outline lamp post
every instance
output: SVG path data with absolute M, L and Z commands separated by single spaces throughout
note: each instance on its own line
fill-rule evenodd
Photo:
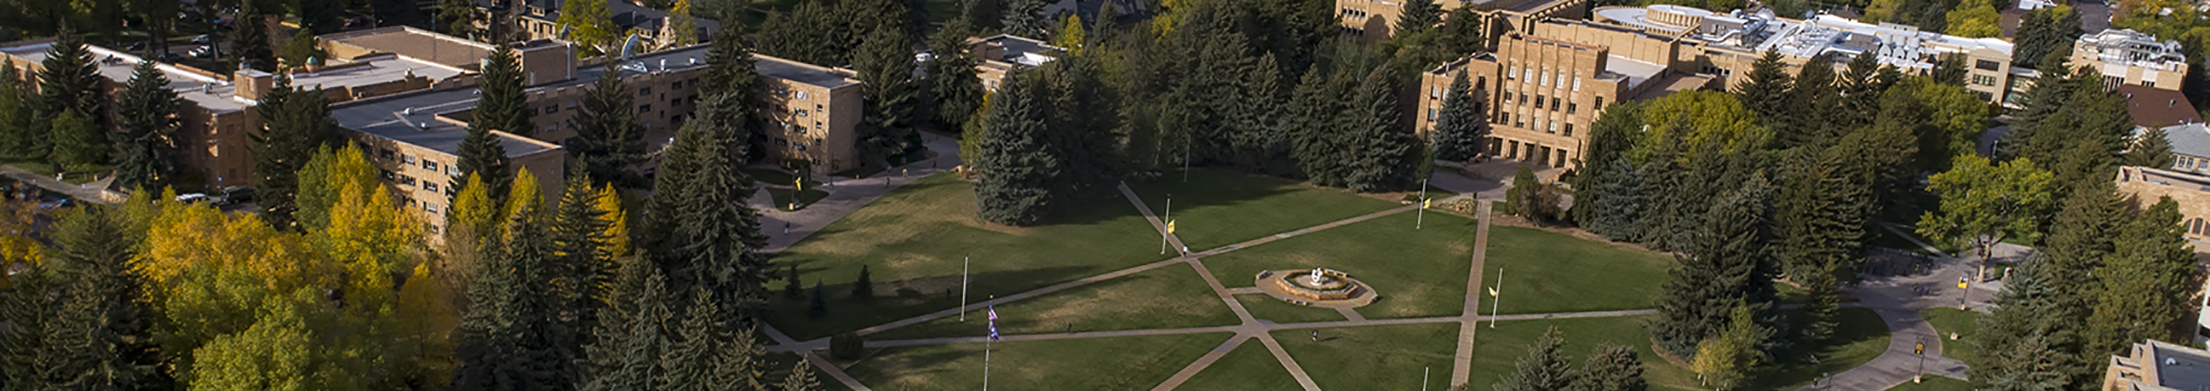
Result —
M 1171 200 L 1172 202 L 1171 193 L 1167 193 L 1166 196 L 1165 219 L 1160 223 L 1165 224 L 1171 224 Z M 1162 234 L 1161 249 L 1160 254 L 1165 254 L 1169 246 L 1168 241 L 1170 233 L 1166 230 L 1162 228 L 1161 233 Z
M 1429 377 L 1432 361 L 1426 361 L 1423 365 L 1423 370 L 1422 391 L 1427 391 L 1430 377 Z

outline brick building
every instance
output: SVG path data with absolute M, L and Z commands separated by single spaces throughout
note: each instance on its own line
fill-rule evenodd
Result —
M 2154 340 L 2133 344 L 2127 356 L 2110 356 L 2106 373 L 2100 391 L 2189 391 L 2210 389 L 2210 352 L 2185 346 Z
M 1575 21 L 1548 20 L 1534 26 L 1530 34 L 1511 33 L 1499 38 L 1492 52 L 1479 53 L 1435 68 L 1423 74 L 1412 122 L 1421 135 L 1434 128 L 1450 85 L 1462 70 L 1477 89 L 1486 92 L 1491 132 L 1486 144 L 1488 155 L 1560 168 L 1575 166 L 1587 141 L 1589 127 L 1606 105 L 1624 100 L 1650 99 L 1679 91 L 1712 87 L 1716 77 L 1687 71 L 1675 59 L 1680 46 L 1673 39 L 1626 28 Z

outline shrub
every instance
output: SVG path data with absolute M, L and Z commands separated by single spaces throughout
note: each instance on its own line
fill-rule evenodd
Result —
M 859 358 L 864 352 L 864 339 L 855 333 L 848 331 L 831 336 L 831 355 L 842 360 L 850 360 Z

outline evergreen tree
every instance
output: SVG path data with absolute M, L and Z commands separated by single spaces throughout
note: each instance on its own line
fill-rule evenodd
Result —
M 780 386 L 779 391 L 819 391 L 824 389 L 815 378 L 809 360 L 798 360 L 792 369 L 791 374 Z
M 795 264 L 789 264 L 786 272 L 784 275 L 784 298 L 794 300 L 802 297 L 802 285 L 800 282 L 799 272 Z
M 39 102 L 26 100 L 29 96 L 23 90 L 21 86 L 29 82 L 12 66 L 0 66 L 0 157 L 15 160 L 43 160 L 51 150 L 44 129 L 36 118 Z
M 763 143 L 756 141 L 762 138 L 761 124 L 755 111 L 743 106 L 742 98 L 736 94 L 711 95 L 698 104 L 695 119 L 686 123 L 684 127 L 700 127 L 699 131 L 709 137 L 712 142 L 721 145 L 720 153 L 731 162 L 741 164 L 751 157 L 761 155 L 755 152 L 764 147 Z
M 508 196 L 509 204 L 515 204 L 504 245 L 493 258 L 481 263 L 466 292 L 471 308 L 460 324 L 460 341 L 456 354 L 461 365 L 455 385 L 465 389 L 502 390 L 557 389 L 572 388 L 578 374 L 572 369 L 580 352 L 570 350 L 572 333 L 563 330 L 558 297 L 550 283 L 560 268 L 545 216 L 543 201 L 526 190 Z M 535 182 L 523 170 L 520 182 Z
M 955 19 L 940 28 L 930 40 L 930 51 L 934 56 L 926 65 L 929 84 L 927 90 L 929 97 L 926 102 L 934 104 L 933 111 L 938 129 L 963 129 L 967 121 L 979 109 L 984 92 L 974 66 L 978 61 L 965 43 L 970 28 L 965 20 Z
M 581 365 L 580 389 L 594 391 L 657 389 L 667 386 L 663 381 L 660 357 L 668 350 L 675 337 L 666 327 L 674 318 L 666 303 L 667 297 L 664 277 L 649 262 L 630 262 L 623 267 L 614 289 L 609 296 L 609 305 L 599 318 L 593 332 L 596 338 L 586 349 L 588 362 Z
M 1946 54 L 1940 56 L 1929 76 L 1938 83 L 1955 86 L 1965 86 L 1966 77 L 1969 71 L 1966 67 L 1964 56 L 1957 54 Z
M 918 123 L 917 115 L 921 97 L 921 84 L 912 77 L 915 68 L 912 40 L 899 29 L 877 28 L 861 45 L 854 64 L 862 83 L 862 93 L 865 104 L 861 141 L 863 160 L 871 162 L 884 161 L 903 163 L 903 157 L 922 148 L 919 134 L 914 128 Z
M 1766 248 L 1767 238 L 1769 187 L 1761 174 L 1757 174 L 1717 200 L 1695 229 L 1688 233 L 1687 255 L 1671 273 L 1672 279 L 1665 284 L 1658 302 L 1660 317 L 1651 326 L 1656 345 L 1674 354 L 1697 352 L 1703 340 L 1722 331 L 1733 307 L 1742 306 L 1757 314 L 1769 311 L 1775 294 L 1771 281 L 1773 270 Z M 1747 342 L 1760 351 L 1769 340 L 1763 337 Z M 1760 327 L 1768 321 L 1758 314 Z M 1768 330 L 1761 334 L 1770 337 Z
M 1763 361 L 1757 349 L 1759 343 L 1769 337 L 1770 331 L 1759 324 L 1755 310 L 1750 305 L 1738 301 L 1728 313 L 1727 324 L 1723 329 L 1715 330 L 1716 334 L 1700 343 L 1697 354 L 1691 365 L 1693 371 L 1697 373 L 1704 383 L 1722 391 L 1729 389 L 1748 378 L 1750 373 Z
M 1489 131 L 1485 92 L 1472 89 L 1465 73 L 1461 71 L 1456 75 L 1444 102 L 1439 118 L 1432 131 L 1431 141 L 1435 146 L 1435 154 L 1438 159 L 1456 162 L 1468 161 L 1478 154 L 1486 151 L 1485 141 Z
M 1870 235 L 1871 217 L 1877 210 L 1872 201 L 1871 184 L 1861 167 L 1851 165 L 1850 158 L 1841 152 L 1851 147 L 1837 147 L 1835 152 L 1814 154 L 1802 153 L 1789 157 L 1790 164 L 1784 165 L 1782 185 L 1775 197 L 1775 257 L 1786 274 L 1799 282 L 1808 282 L 1818 278 L 1836 279 L 1855 274 L 1857 259 Z M 1822 271 L 1830 266 L 1837 270 Z
M 181 101 L 177 94 L 167 88 L 168 80 L 151 62 L 142 62 L 135 69 L 118 102 L 117 130 L 113 138 L 115 142 L 116 175 L 114 184 L 122 188 L 151 190 L 162 188 L 176 181 L 178 149 L 174 138 L 182 122 L 178 114 Z
M 1891 86 L 1879 76 L 1883 70 L 1892 71 L 1893 67 L 1878 63 L 1877 53 L 1868 51 L 1853 57 L 1848 64 L 1843 74 L 1836 82 L 1842 98 L 1841 108 L 1834 109 L 1840 114 L 1836 116 L 1843 126 L 1859 126 L 1870 122 L 1879 111 L 1882 93 Z
M 1079 56 L 1059 60 L 1036 73 L 1050 85 L 1044 91 L 1050 98 L 1046 140 L 1055 157 L 1059 158 L 1061 171 L 1051 186 L 1054 202 L 1067 203 L 1109 195 L 1121 178 L 1122 159 L 1117 154 L 1121 141 L 1113 131 L 1118 125 L 1120 109 L 1118 96 L 1098 77 L 1105 72 L 1093 57 Z
M 1843 136 L 1845 131 L 1831 113 L 1842 104 L 1836 82 L 1836 75 L 1831 63 L 1823 57 L 1815 57 L 1806 62 L 1794 79 L 1788 92 L 1787 101 L 1778 117 L 1763 117 L 1767 123 L 1779 123 L 1783 141 L 1790 145 L 1798 145 L 1822 148 L 1835 142 Z
M 2088 276 L 2103 266 L 2105 260 L 2115 249 L 2113 240 L 2120 235 L 2121 230 L 2132 218 L 2127 198 L 2117 192 L 2113 183 L 2107 180 L 2095 180 L 2077 183 L 2062 203 L 2063 207 L 2056 213 L 2038 252 L 2046 262 L 2040 267 L 2048 272 L 2039 281 L 2060 292 L 2073 292 L 2083 296 L 2096 289 Z
M 63 283 L 55 276 L 48 262 L 27 262 L 16 273 L 8 276 L 9 293 L 0 296 L 0 315 L 9 320 L 9 327 L 0 330 L 0 374 L 11 389 L 37 389 L 31 386 L 51 383 L 50 373 L 46 371 L 55 362 L 58 349 L 50 346 L 46 337 L 50 331 L 59 326 L 55 320 L 61 316 L 55 312 L 60 308 L 55 294 L 27 294 L 31 292 L 52 292 L 62 288 Z
M 2079 307 L 2065 303 L 2082 300 L 2065 290 L 2051 285 L 2052 279 L 2066 273 L 2055 269 L 2047 257 L 2030 256 L 2015 268 L 2004 290 L 1997 295 L 1989 314 L 1979 319 L 1980 329 L 1969 342 L 1985 352 L 1966 362 L 1975 369 L 1972 381 L 1975 388 L 2010 390 L 2045 390 L 2078 389 L 2070 385 L 2088 384 L 2083 369 L 2095 364 L 2081 359 L 2077 329 L 2084 320 L 2085 313 Z
M 1562 356 L 1562 347 L 1565 342 L 1562 332 L 1553 325 L 1528 348 L 1527 355 L 1518 360 L 1513 373 L 1491 387 L 1497 391 L 1529 391 L 1562 390 L 1575 381 L 1575 372 L 1566 358 Z
M 1598 345 L 1574 375 L 1573 380 L 1566 389 L 1570 391 L 1642 391 L 1648 389 L 1648 385 L 1643 376 L 1642 362 L 1636 349 L 1632 346 L 1615 345 L 1606 343 Z
M 165 382 L 153 329 L 159 315 L 142 301 L 147 284 L 137 271 L 134 247 L 140 241 L 120 211 L 92 207 L 65 218 L 53 234 L 54 246 L 48 257 L 53 273 L 63 285 L 56 291 L 60 310 L 52 320 L 45 342 L 50 359 L 42 369 L 50 375 L 44 383 L 60 389 L 131 389 L 160 387 Z
M 1426 31 L 1441 23 L 1441 19 L 1443 11 L 1440 5 L 1432 0 L 1407 0 L 1403 5 L 1395 25 L 1395 35 L 1408 35 Z
M 496 204 L 504 201 L 503 195 L 508 191 L 512 179 L 508 172 L 506 154 L 500 136 L 493 134 L 489 128 L 477 126 L 473 122 L 460 142 L 457 154 L 458 159 L 455 165 L 464 177 L 482 179 L 482 185 L 487 188 L 487 194 L 493 195 L 492 203 Z M 453 183 L 454 187 L 464 183 Z
M 98 70 L 90 52 L 72 31 L 62 30 L 57 41 L 50 45 L 36 75 L 39 110 L 48 121 L 64 111 L 72 112 L 80 119 L 106 119 L 106 105 L 109 101 L 103 84 L 106 80 L 98 74 Z M 106 147 L 104 137 L 94 139 L 102 149 Z M 94 138 L 102 135 L 93 133 Z
M 1269 53 L 1259 58 L 1240 79 L 1239 87 L 1235 91 L 1241 95 L 1231 104 L 1232 108 L 1228 113 L 1229 137 L 1231 141 L 1233 158 L 1237 166 L 1256 172 L 1266 169 L 1268 165 L 1286 157 L 1285 142 L 1280 125 L 1280 117 L 1286 96 L 1280 65 L 1273 54 Z
M 816 283 L 811 290 L 810 300 L 805 314 L 810 318 L 815 319 L 819 319 L 827 315 L 827 307 L 825 295 L 820 282 L 816 280 Z
M 575 134 L 566 144 L 569 152 L 584 173 L 604 184 L 618 184 L 626 187 L 641 185 L 642 178 L 636 171 L 645 159 L 644 131 L 634 116 L 634 94 L 626 87 L 614 62 L 610 62 L 603 74 L 586 93 L 579 112 L 574 119 Z
M 685 312 L 677 321 L 671 320 L 664 327 L 671 329 L 677 338 L 660 357 L 660 365 L 663 369 L 661 384 L 672 389 L 705 389 L 715 386 L 732 387 L 737 385 L 717 384 L 714 378 L 716 356 L 724 349 L 728 339 L 721 323 L 717 319 L 724 314 L 711 294 L 704 287 L 694 290 Z
M 851 296 L 855 299 L 862 301 L 871 301 L 874 295 L 874 290 L 869 269 L 867 265 L 862 265 L 862 268 L 852 287 Z
M 1578 201 L 1572 210 L 1578 223 L 1584 228 L 1615 241 L 1631 241 L 1635 239 L 1635 227 L 1646 211 L 1647 198 L 1643 193 L 1643 176 L 1640 168 L 1632 165 L 1625 156 L 1611 158 L 1609 163 L 1591 172 L 1597 176 L 1589 181 L 1592 186 L 1579 191 L 1576 195 Z
M 241 4 L 235 17 L 236 29 L 230 36 L 230 49 L 237 58 L 242 69 L 252 69 L 265 72 L 274 72 L 279 69 L 268 27 L 267 18 L 253 1 L 246 1 Z
M 50 138 L 53 142 L 52 158 L 60 166 L 58 171 L 79 172 L 89 171 L 93 166 L 105 160 L 109 147 L 98 140 L 102 132 L 92 120 L 71 111 L 64 111 L 54 116 L 49 127 L 51 133 Z
M 993 222 L 1012 225 L 1033 225 L 1052 210 L 1051 186 L 1060 181 L 1065 169 L 1061 164 L 1063 160 L 1049 148 L 1048 110 L 1043 80 L 1032 73 L 1016 73 L 1010 77 L 989 103 L 988 115 L 982 119 L 984 128 L 980 142 L 979 159 L 974 163 L 979 180 L 974 188 L 982 217 Z
M 692 147 L 691 166 L 694 170 L 681 192 L 676 235 L 671 239 L 673 248 L 660 266 L 671 274 L 672 286 L 683 289 L 707 288 L 747 320 L 757 317 L 764 306 L 768 291 L 765 286 L 770 274 L 765 256 L 755 252 L 766 245 L 766 236 L 759 231 L 758 214 L 745 201 L 758 191 L 751 179 L 740 170 L 741 163 L 731 161 L 722 144 L 711 138 L 694 136 L 689 140 L 703 143 Z
M 330 116 L 327 103 L 319 92 L 301 91 L 291 88 L 289 77 L 280 75 L 269 93 L 265 94 L 259 103 L 262 126 L 260 133 L 252 136 L 255 173 L 258 177 L 255 201 L 264 208 L 263 218 L 276 227 L 289 229 L 294 226 L 293 212 L 297 210 L 294 198 L 298 190 L 297 174 L 309 161 L 318 148 L 335 143 L 338 139 L 336 121 Z
M 1779 53 L 1774 51 L 1767 51 L 1761 58 L 1754 62 L 1747 80 L 1732 88 L 1741 102 L 1761 118 L 1782 118 L 1787 114 L 1788 92 L 1793 82 L 1793 77 L 1786 73 L 1785 66 Z
M 470 124 L 470 130 L 481 129 L 502 131 L 524 137 L 534 136 L 536 130 L 531 118 L 535 110 L 528 105 L 524 89 L 527 78 L 520 69 L 518 54 L 511 48 L 501 44 L 498 49 L 492 52 L 482 67 L 479 88 L 480 94 Z
M 2147 339 L 2177 340 L 2174 326 L 2188 314 L 2189 283 L 2195 276 L 2194 259 L 2183 237 L 2186 231 L 2175 202 L 2166 197 L 2143 211 L 2138 217 L 2121 228 L 2114 243 L 2114 251 L 2106 257 L 2105 265 L 2094 273 L 2101 286 L 2094 294 L 2095 303 L 2086 323 L 2086 353 L 2096 356 L 2123 354 L 2131 344 Z
M 705 77 L 707 93 L 703 94 L 708 100 L 719 99 L 726 95 L 739 107 L 743 108 L 756 121 L 766 104 L 762 97 L 767 93 L 756 68 L 754 58 L 744 39 L 736 36 L 727 36 L 713 41 L 707 54 L 710 68 Z M 768 129 L 755 123 L 745 127 L 751 134 L 751 145 L 746 148 L 746 157 L 738 161 L 749 162 L 764 158 L 771 138 L 763 133 Z M 723 121 L 715 124 L 730 125 Z
M 966 0 L 961 3 L 960 16 L 954 20 L 965 24 L 978 31 L 999 31 L 1004 30 L 1002 5 L 1000 0 Z M 962 37 L 961 42 L 964 42 L 964 37 Z
M 1043 5 L 1040 0 L 1001 0 L 1003 5 L 1002 13 L 1002 23 L 1005 34 L 1024 37 L 1040 37 L 1046 33 L 1046 16 L 1041 13 Z
M 2167 133 L 2163 128 L 2149 127 L 2143 132 L 2135 135 L 2132 146 L 2124 155 L 2125 164 L 2131 166 L 2141 166 L 2162 169 L 2169 169 L 2173 163 L 2172 146 L 2167 137 Z
M 652 196 L 646 200 L 637 244 L 640 249 L 672 249 L 682 247 L 678 238 L 682 212 L 681 207 L 685 205 L 684 190 L 688 187 L 695 172 L 699 170 L 698 157 L 705 145 L 715 143 L 715 139 L 705 130 L 693 124 L 712 120 L 697 120 L 688 124 L 676 134 L 675 139 L 663 150 L 660 166 L 654 179 Z M 672 251 L 647 252 L 647 258 L 656 260 L 670 274 L 675 272 L 666 265 L 675 262 Z M 703 117 L 712 111 L 700 112 Z
M 1331 75 L 1316 68 L 1304 74 L 1294 93 L 1283 125 L 1292 142 L 1292 155 L 1305 177 L 1315 184 L 1326 186 L 1345 186 L 1348 175 L 1351 141 L 1338 127 L 1339 115 L 1349 104 L 1338 97 L 1351 95 L 1355 85 L 1352 80 L 1339 74 Z
M 609 226 L 597 204 L 598 192 L 593 188 L 588 174 L 568 176 L 548 230 L 553 262 L 549 267 L 546 278 L 555 296 L 551 305 L 564 316 L 559 318 L 559 332 L 574 334 L 563 338 L 573 342 L 562 348 L 581 352 L 593 336 L 587 331 L 595 325 L 607 298 L 606 288 L 614 282 L 621 262 L 617 254 L 602 251 L 614 238 L 607 234 Z
M 1802 277 L 1808 299 L 1801 309 L 1809 319 L 1801 333 L 1802 339 L 1815 346 L 1833 336 L 1838 326 L 1840 292 L 1837 286 L 1835 271 L 1837 261 L 1829 261 L 1822 267 Z
M 2069 52 L 2073 43 L 2081 34 L 2081 21 L 2070 5 L 2030 10 L 2022 18 L 2014 36 L 2015 47 L 2013 59 L 2013 65 L 2042 71 L 2040 66 L 2051 52 Z M 2060 67 L 2064 64 L 2052 64 Z
M 1413 186 L 1418 176 L 1416 171 L 1429 160 L 1423 148 L 1417 148 L 1419 141 L 1399 124 L 1399 104 L 1393 68 L 1385 64 L 1372 70 L 1359 85 L 1351 110 L 1345 113 L 1346 131 L 1353 140 L 1355 151 L 1347 166 L 1344 186 L 1354 191 L 1371 192 L 1396 190 Z

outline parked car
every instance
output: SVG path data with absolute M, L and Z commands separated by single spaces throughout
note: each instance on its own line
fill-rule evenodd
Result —
M 212 58 L 216 54 L 212 45 L 204 45 L 194 48 L 188 52 L 189 55 L 196 58 Z
M 218 203 L 223 205 L 247 203 L 254 201 L 255 189 L 250 186 L 232 186 L 221 189 L 218 196 L 219 199 Z
M 41 202 L 37 205 L 38 209 L 48 211 L 66 207 L 71 205 L 74 202 L 65 198 L 54 196 L 47 196 L 42 198 Z
M 209 35 L 204 34 L 193 37 L 190 41 L 191 43 L 202 44 L 206 44 L 212 42 L 212 37 Z
M 190 193 L 176 196 L 174 200 L 180 202 L 189 204 L 192 203 L 210 202 L 210 198 L 205 193 Z

